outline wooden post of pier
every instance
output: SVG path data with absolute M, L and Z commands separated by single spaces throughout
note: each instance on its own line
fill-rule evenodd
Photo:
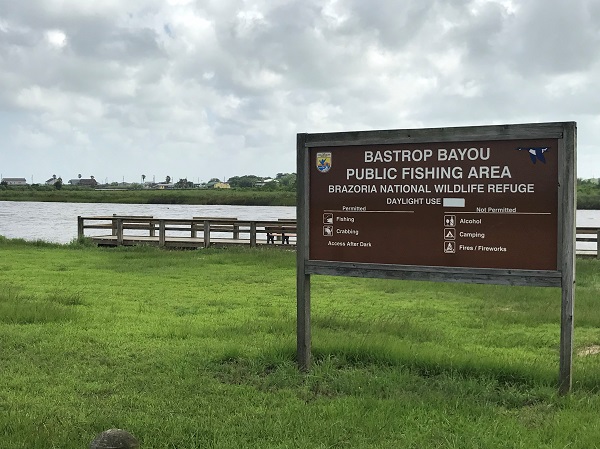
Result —
M 165 220 L 160 218 L 159 223 L 159 246 L 163 247 L 166 243 L 166 237 Z
M 210 245 L 210 221 L 208 220 L 204 220 L 203 226 L 204 234 L 204 248 L 208 248 Z
M 78 220 L 77 223 L 78 223 L 77 227 L 78 231 L 77 230 L 78 240 L 80 240 L 84 238 L 84 221 L 82 216 L 78 216 L 77 219 Z
M 123 219 L 119 217 L 120 218 L 116 218 L 116 227 L 117 245 L 119 246 L 123 245 L 124 236 L 123 235 Z M 115 222 L 115 220 L 112 221 Z
M 256 247 L 257 243 L 257 229 L 256 222 L 252 221 L 250 224 L 250 246 L 252 247 Z

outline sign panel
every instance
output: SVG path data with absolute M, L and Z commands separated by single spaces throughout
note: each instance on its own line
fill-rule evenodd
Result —
M 309 260 L 409 265 L 537 270 L 558 270 L 559 138 L 537 138 L 533 139 L 479 140 L 386 144 L 316 146 L 308 149 L 309 169 Z

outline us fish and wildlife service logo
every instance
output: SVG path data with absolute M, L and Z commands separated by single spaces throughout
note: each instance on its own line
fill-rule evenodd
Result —
M 332 152 L 320 152 L 316 154 L 316 164 L 318 171 L 322 173 L 326 173 L 331 170 L 332 164 Z

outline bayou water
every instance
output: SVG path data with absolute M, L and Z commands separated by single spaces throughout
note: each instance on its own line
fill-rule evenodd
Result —
M 40 240 L 56 243 L 68 243 L 77 237 L 77 216 L 137 215 L 149 215 L 158 218 L 179 218 L 188 219 L 197 216 L 237 218 L 241 220 L 271 220 L 296 218 L 296 208 L 292 206 L 249 206 L 203 205 L 127 204 L 103 203 L 23 202 L 0 201 L 0 235 L 9 238 L 20 238 L 33 241 Z M 578 210 L 576 216 L 576 226 L 600 226 L 600 210 Z M 583 249 L 595 248 L 595 243 L 579 245 Z
M 91 203 L 31 202 L 22 202 L 0 201 L 0 235 L 9 238 L 20 238 L 31 241 L 40 240 L 56 243 L 68 243 L 77 238 L 77 216 L 138 215 L 148 215 L 157 218 L 176 218 L 189 219 L 200 216 L 237 218 L 241 220 L 263 220 L 296 219 L 296 207 L 284 206 L 265 206 L 187 205 Z M 86 232 L 86 235 L 93 235 L 93 232 Z

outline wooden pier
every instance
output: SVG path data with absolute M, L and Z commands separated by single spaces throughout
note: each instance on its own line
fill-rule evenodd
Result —
M 580 227 L 576 227 L 576 244 L 586 244 L 587 248 L 580 248 L 582 247 L 576 248 L 576 255 L 582 257 L 591 257 L 600 258 L 600 253 L 598 250 L 598 242 L 600 242 L 600 227 L 586 227 L 582 226 Z
M 90 238 L 100 246 L 147 245 L 176 248 L 207 248 L 213 246 L 246 245 L 253 247 L 265 245 L 293 248 L 296 244 L 296 221 L 282 219 L 273 221 L 239 220 L 235 218 L 211 217 L 194 217 L 190 219 L 162 219 L 149 216 L 113 216 L 78 217 L 78 238 Z M 97 231 L 92 235 L 91 230 Z
M 268 245 L 295 248 L 297 240 L 297 232 L 296 221 L 283 219 L 267 221 L 245 220 L 223 217 L 194 217 L 190 219 L 161 219 L 150 216 L 111 216 L 78 217 L 78 238 L 89 237 L 100 246 L 143 245 L 151 245 L 176 248 L 195 248 L 215 246 L 246 245 L 253 247 Z M 600 227 L 576 227 L 576 242 L 580 247 L 575 250 L 578 257 L 598 257 L 597 244 L 600 239 Z M 85 234 L 87 230 L 106 231 L 94 234 Z

